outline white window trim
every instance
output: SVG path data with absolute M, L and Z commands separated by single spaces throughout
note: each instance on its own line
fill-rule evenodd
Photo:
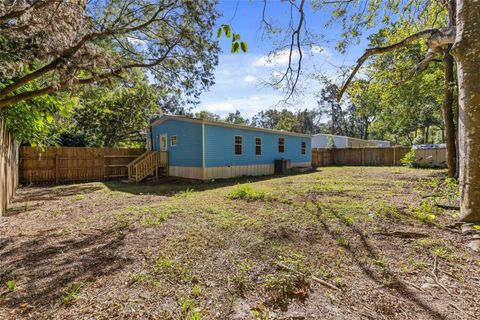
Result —
M 254 149 L 255 155 L 256 156 L 262 156 L 263 154 L 263 139 L 260 137 L 255 137 L 254 139 L 254 143 L 255 151 Z M 260 154 L 257 154 L 256 151 L 257 145 L 256 140 L 259 139 L 260 139 Z
M 234 155 L 237 156 L 242 156 L 243 154 L 243 144 L 244 140 L 243 135 L 234 135 Z M 242 142 L 241 143 L 241 154 L 237 154 L 236 151 L 236 137 L 241 137 Z
M 170 146 L 172 147 L 176 147 L 178 143 L 177 136 L 178 135 L 174 135 L 170 136 Z M 175 146 L 173 143 L 173 139 L 175 136 Z

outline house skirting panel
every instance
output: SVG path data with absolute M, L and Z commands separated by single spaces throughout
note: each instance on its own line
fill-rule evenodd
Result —
M 274 163 L 270 164 L 245 165 L 233 166 L 211 167 L 206 168 L 192 167 L 169 166 L 169 175 L 172 176 L 203 180 L 219 179 L 223 179 L 244 176 L 257 176 L 270 175 L 274 174 Z M 290 167 L 310 167 L 312 163 L 308 162 L 292 162 Z
M 169 166 L 169 176 L 180 177 L 191 179 L 196 179 L 203 180 L 203 171 L 204 169 L 200 167 L 191 167 L 173 166 Z
M 291 163 L 291 167 L 311 167 L 311 161 L 307 161 L 309 162 L 293 162 Z
M 270 175 L 274 174 L 274 164 L 259 164 L 257 165 L 249 165 L 233 166 L 215 167 L 211 167 L 205 168 L 205 173 L 204 180 L 230 178 L 244 176 L 255 176 Z

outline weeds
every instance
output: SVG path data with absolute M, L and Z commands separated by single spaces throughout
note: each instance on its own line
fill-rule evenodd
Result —
M 143 217 L 139 223 L 144 227 L 156 227 L 160 226 L 162 222 L 166 220 L 169 214 L 173 212 L 173 208 L 146 207 L 140 207 L 132 206 L 125 209 L 118 211 L 114 213 L 114 217 L 117 223 L 117 226 L 122 229 L 126 228 L 132 225 L 136 221 L 140 218 Z
M 185 298 L 179 298 L 178 303 L 182 309 L 183 319 L 188 320 L 201 320 L 202 316 L 200 312 L 200 309 L 195 307 L 195 301 Z
M 431 224 L 433 224 L 439 211 L 437 207 L 435 207 L 435 205 L 434 201 L 430 200 L 426 200 L 421 202 L 419 206 L 413 206 L 409 208 L 413 211 L 413 216 L 418 220 L 419 220 L 424 223 Z
M 179 192 L 174 196 L 177 198 L 186 198 L 190 196 L 194 193 L 194 189 L 188 188 L 184 190 Z
M 191 292 L 192 296 L 197 297 L 201 295 L 202 291 L 201 286 L 198 284 L 196 284 L 192 286 Z
M 189 269 L 183 264 L 177 263 L 170 259 L 162 255 L 157 258 L 154 268 L 155 273 L 164 276 L 169 277 L 176 280 L 187 282 L 191 280 Z
M 10 292 L 13 292 L 15 290 L 16 286 L 16 280 L 14 279 L 7 281 L 6 284 L 7 287 Z
M 66 305 L 70 305 L 71 304 L 76 300 L 77 300 L 81 291 L 82 290 L 86 287 L 86 283 L 82 282 L 78 282 L 73 284 L 70 289 L 66 290 L 63 294 L 61 298 L 62 303 Z
M 240 268 L 236 275 L 233 277 L 233 281 L 237 289 L 240 293 L 242 296 L 244 292 L 244 291 L 248 289 L 250 286 L 250 278 L 253 268 L 254 262 L 243 261 L 240 265 Z
M 266 196 L 265 192 L 256 190 L 255 190 L 250 186 L 245 184 L 243 185 L 238 185 L 234 190 L 229 193 L 229 198 L 232 199 L 239 199 L 247 201 L 251 201 L 264 200 Z
M 267 274 L 264 285 L 272 298 L 273 302 L 280 302 L 288 298 L 293 297 L 303 299 L 307 296 L 310 285 L 309 278 L 309 273 L 303 261 L 303 256 L 296 254 L 292 254 L 294 255 L 283 257 L 280 256 L 274 263 L 276 267 L 275 273 Z
M 56 217 L 60 215 L 60 213 L 61 213 L 59 208 L 55 208 L 53 209 L 52 209 L 51 213 L 53 217 Z

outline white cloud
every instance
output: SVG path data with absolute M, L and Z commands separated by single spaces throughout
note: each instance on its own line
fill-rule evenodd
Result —
M 253 61 L 252 65 L 255 67 L 264 67 L 283 66 L 287 65 L 289 61 L 290 55 L 290 50 L 286 49 L 267 55 L 263 56 Z M 294 61 L 299 58 L 299 54 L 297 51 L 293 51 L 292 54 L 292 61 Z
M 234 106 L 232 103 L 226 102 L 211 102 L 213 103 L 208 103 L 202 104 L 201 108 L 198 109 L 201 110 L 205 110 L 213 113 L 220 114 L 225 114 L 236 111 L 235 110 Z
M 280 51 L 275 52 L 268 55 L 261 56 L 253 61 L 252 64 L 253 67 L 272 67 L 285 66 L 288 64 L 290 57 L 290 49 L 285 49 Z M 307 49 L 302 48 L 303 53 L 308 55 L 313 56 L 321 55 L 327 57 L 331 57 L 332 55 L 330 51 L 327 48 L 316 45 L 312 45 Z M 298 61 L 299 57 L 299 52 L 295 50 L 291 53 L 291 58 L 292 62 Z
M 257 78 L 251 75 L 248 75 L 244 77 L 244 81 L 247 82 L 254 82 L 258 79 Z

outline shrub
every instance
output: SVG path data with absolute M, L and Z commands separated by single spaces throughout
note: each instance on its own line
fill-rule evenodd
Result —
M 414 150 L 412 150 L 408 152 L 400 161 L 402 164 L 403 165 L 407 167 L 413 168 L 418 166 L 416 159 L 416 154 Z

